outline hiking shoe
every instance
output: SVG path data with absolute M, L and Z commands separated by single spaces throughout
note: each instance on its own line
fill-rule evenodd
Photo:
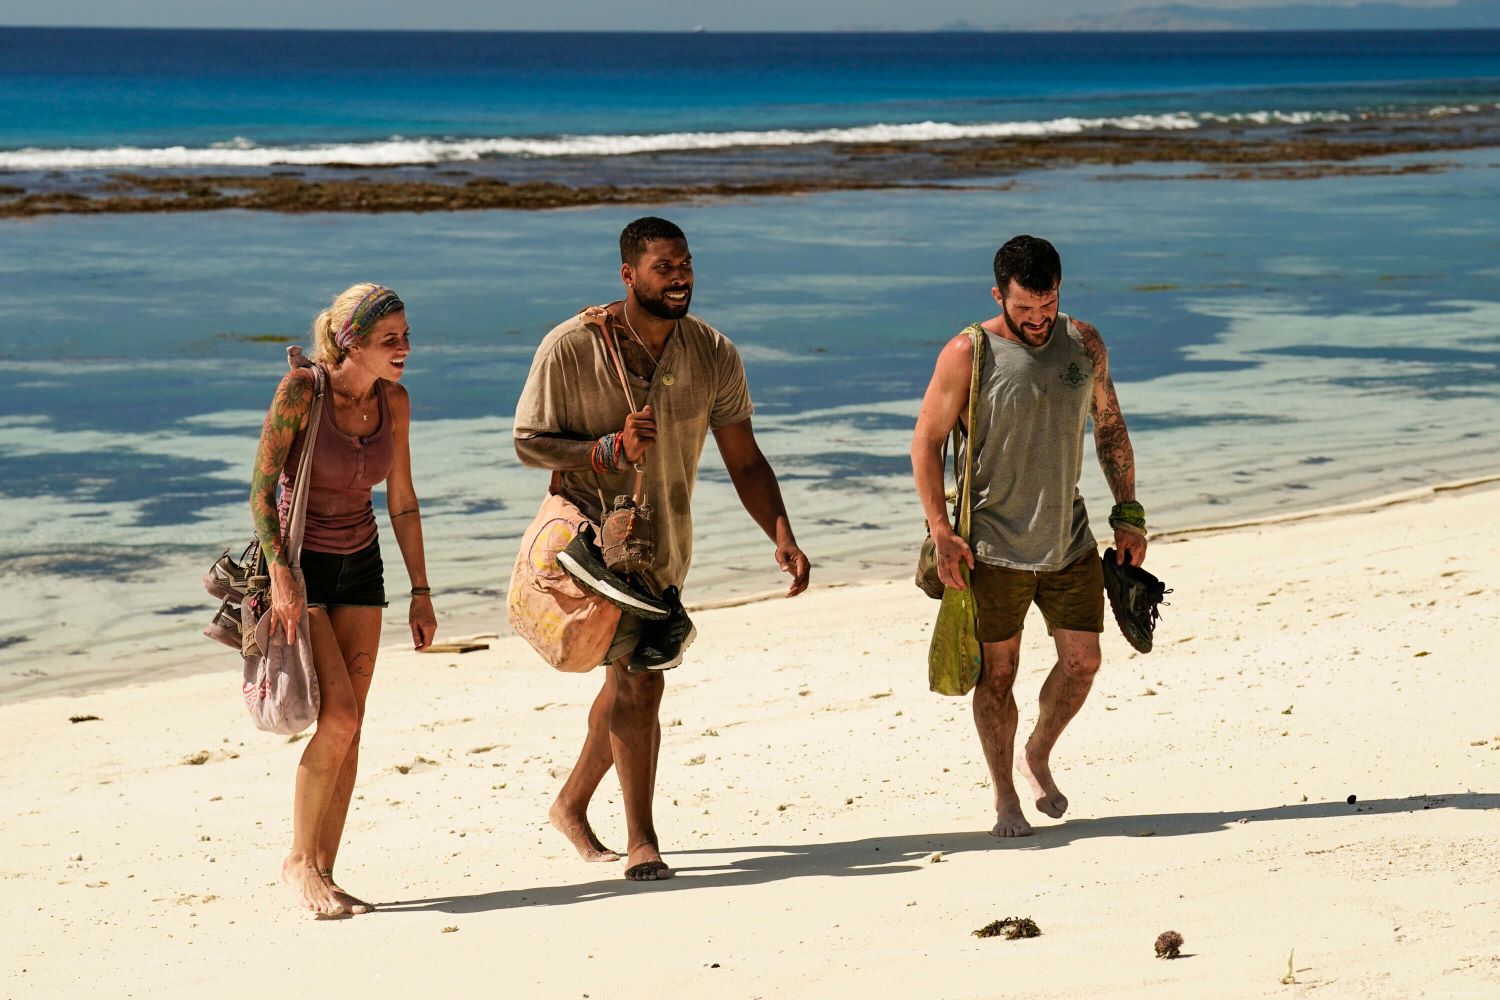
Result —
M 562 550 L 557 553 L 557 561 L 582 588 L 603 598 L 626 612 L 648 620 L 666 619 L 671 613 L 669 607 L 646 591 L 608 569 L 595 539 L 593 525 L 586 523 L 581 525 L 575 538 Z
M 240 561 L 236 561 L 226 549 L 201 579 L 208 594 L 218 599 L 238 603 L 244 599 L 248 578 L 255 565 L 255 549 L 259 544 L 257 540 L 247 548 Z
M 643 623 L 640 629 L 639 639 L 628 668 L 631 672 L 659 671 L 674 668 L 682 662 L 684 653 L 696 637 L 696 629 L 681 603 L 678 588 L 674 586 L 664 589 L 662 600 L 670 609 L 669 617 Z
M 230 601 L 226 599 L 215 614 L 209 626 L 203 630 L 203 635 L 238 651 L 242 651 L 242 642 L 240 608 Z
M 1117 563 L 1115 549 L 1107 548 L 1102 558 L 1105 588 L 1112 611 L 1122 634 L 1133 648 L 1144 653 L 1152 650 L 1154 626 L 1159 618 L 1159 607 L 1163 602 L 1164 595 L 1172 592 L 1152 574 L 1137 566 Z

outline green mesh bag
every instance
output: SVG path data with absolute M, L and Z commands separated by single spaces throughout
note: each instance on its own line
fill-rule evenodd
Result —
M 944 588 L 929 651 L 929 686 L 931 691 L 947 696 L 962 696 L 970 692 L 979 680 L 982 669 L 982 651 L 977 635 L 977 607 L 970 583 L 970 571 L 966 564 L 960 563 L 959 568 L 965 587 L 961 590 L 950 587 Z M 971 447 L 964 449 L 965 461 L 958 483 L 957 533 L 967 541 L 970 535 L 971 521 L 971 494 L 973 456 Z M 985 340 L 983 329 L 976 324 L 968 328 L 972 338 L 970 385 L 966 426 L 973 428 Z M 957 438 L 955 434 L 955 457 L 957 453 Z
M 951 696 L 961 696 L 970 692 L 979 680 L 982 668 L 981 646 L 977 637 L 976 608 L 973 591 L 967 588 L 969 577 L 968 566 L 960 564 L 960 570 L 967 589 L 946 588 L 942 598 L 929 650 L 929 688 L 935 693 Z

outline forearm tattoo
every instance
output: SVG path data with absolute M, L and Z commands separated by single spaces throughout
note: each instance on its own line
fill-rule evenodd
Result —
M 1112 493 L 1117 501 L 1135 499 L 1135 463 L 1132 446 L 1123 416 L 1120 411 L 1113 386 L 1108 384 L 1104 402 L 1095 406 L 1093 413 L 1096 454 Z
M 256 457 L 251 486 L 251 510 L 256 533 L 268 563 L 287 565 L 276 502 L 276 487 L 294 439 L 310 411 L 312 395 L 311 380 L 299 372 L 293 372 L 283 379 L 268 411 Z
M 1091 408 L 1097 457 L 1114 498 L 1118 501 L 1135 499 L 1135 464 L 1133 450 L 1109 370 L 1107 350 L 1097 329 L 1090 324 L 1075 320 L 1082 336 L 1082 343 L 1093 364 L 1095 384 Z

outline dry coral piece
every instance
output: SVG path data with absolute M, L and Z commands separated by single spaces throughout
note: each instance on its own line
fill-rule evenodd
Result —
M 1169 930 L 1161 933 L 1155 941 L 1155 953 L 1158 958 L 1174 959 L 1180 957 L 1180 950 L 1184 943 L 1182 935 L 1175 931 Z
M 1008 940 L 1037 937 L 1041 932 L 1036 923 L 1029 918 L 1008 918 L 994 921 L 972 932 L 973 936 L 980 938 L 989 938 L 1003 936 Z

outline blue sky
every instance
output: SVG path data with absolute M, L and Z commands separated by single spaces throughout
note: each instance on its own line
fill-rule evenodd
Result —
M 13 0 L 0 0 L 0 24 L 100 25 L 166 27 L 225 27 L 531 30 L 688 30 L 700 25 L 711 30 L 802 30 L 868 28 L 920 30 L 938 28 L 956 21 L 989 26 L 1095 14 L 1111 14 L 1168 0 L 1053 0 L 1044 4 L 1014 0 L 828 0 L 812 4 L 805 0 L 628 0 L 624 3 L 608 0 L 399 0 L 378 4 L 360 0 Z M 1262 6 L 1265 0 L 1190 0 L 1195 7 Z

